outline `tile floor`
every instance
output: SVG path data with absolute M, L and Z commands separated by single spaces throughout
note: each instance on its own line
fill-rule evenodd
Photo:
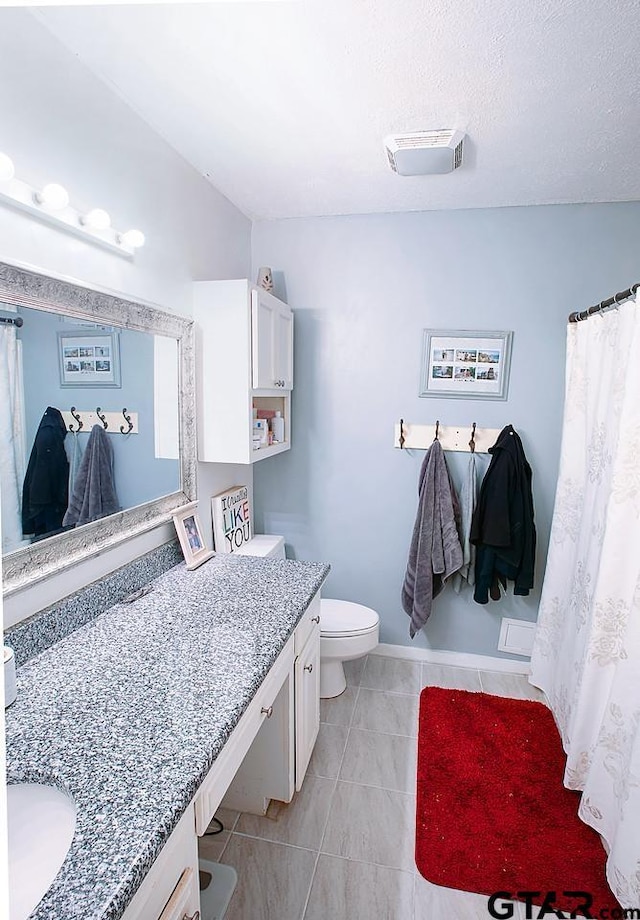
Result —
M 226 920 L 478 920 L 490 917 L 485 896 L 436 886 L 423 879 L 414 864 L 415 786 L 419 692 L 426 685 L 465 689 L 518 698 L 543 699 L 524 676 L 464 669 L 372 655 L 347 665 L 348 683 L 345 693 L 333 700 L 321 701 L 321 727 L 304 786 L 289 805 L 272 802 L 267 816 L 259 817 L 221 809 L 218 815 L 226 829 L 219 835 L 201 839 L 201 856 L 234 866 L 239 881 L 226 915 Z M 515 904 L 513 920 L 524 920 L 524 904 Z

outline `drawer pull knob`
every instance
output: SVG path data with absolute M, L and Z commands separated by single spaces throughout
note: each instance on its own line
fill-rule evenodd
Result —
M 308 671 L 310 674 L 313 670 L 313 664 L 311 663 L 303 668 L 304 671 Z
M 261 714 L 262 714 L 266 715 L 267 719 L 271 717 L 273 712 L 273 706 L 269 706 L 268 708 L 264 707 L 261 708 Z
M 201 911 L 197 910 L 196 911 L 193 915 L 189 916 L 185 913 L 182 919 L 183 920 L 200 920 L 200 912 Z
M 314 622 L 318 624 L 320 623 L 320 616 L 318 615 L 311 618 L 311 622 Z

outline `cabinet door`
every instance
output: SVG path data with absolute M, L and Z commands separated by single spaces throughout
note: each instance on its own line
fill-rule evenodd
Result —
M 273 312 L 274 332 L 274 340 L 275 356 L 274 361 L 275 379 L 282 382 L 282 388 L 290 391 L 293 387 L 293 314 L 291 310 L 279 308 Z
M 299 792 L 302 785 L 319 730 L 320 700 L 320 627 L 316 624 L 302 650 L 295 660 L 295 766 L 296 788 Z
M 252 317 L 252 389 L 276 389 L 291 390 L 293 386 L 293 315 L 289 307 L 267 293 L 253 290 L 251 307 Z

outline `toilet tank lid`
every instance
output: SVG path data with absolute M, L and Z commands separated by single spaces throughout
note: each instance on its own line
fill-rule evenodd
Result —
M 352 602 L 334 599 L 321 598 L 320 619 L 320 629 L 323 634 L 359 631 L 369 629 L 379 624 L 379 614 L 371 608 Z
M 242 555 L 251 555 L 255 556 L 285 558 L 284 541 L 284 536 L 267 534 L 255 535 L 248 541 L 235 551 L 235 554 Z

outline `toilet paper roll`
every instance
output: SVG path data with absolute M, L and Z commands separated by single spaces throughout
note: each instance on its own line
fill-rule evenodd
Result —
M 17 694 L 16 676 L 15 659 L 13 651 L 9 646 L 3 646 L 4 658 L 4 687 L 5 709 L 15 701 Z

